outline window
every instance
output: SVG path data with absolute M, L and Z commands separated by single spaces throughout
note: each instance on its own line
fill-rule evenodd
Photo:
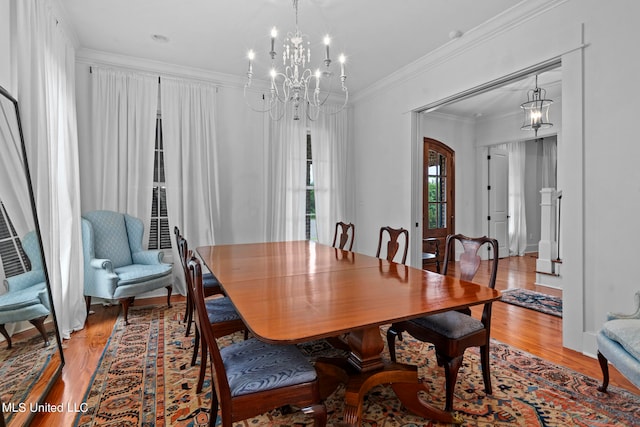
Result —
M 308 132 L 306 142 L 306 200 L 306 210 L 305 221 L 306 239 L 317 241 L 316 215 L 313 170 L 311 140 L 311 136 Z
M 171 240 L 166 199 L 165 175 L 164 166 L 164 157 L 162 133 L 162 125 L 160 116 L 158 116 L 156 123 L 156 139 L 154 155 L 154 181 L 149 242 L 148 249 L 171 249 Z
M 22 248 L 19 236 L 17 234 L 2 202 L 0 200 L 0 257 L 2 261 L 2 268 L 6 277 L 11 277 L 25 272 L 31 269 L 30 263 Z

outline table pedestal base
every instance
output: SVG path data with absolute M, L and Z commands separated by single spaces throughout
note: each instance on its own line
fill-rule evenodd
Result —
M 397 363 L 384 362 L 380 356 L 379 345 L 374 338 L 376 337 L 381 343 L 380 331 L 378 327 L 354 332 L 358 339 L 354 339 L 350 336 L 349 343 L 352 347 L 352 354 L 347 358 L 321 358 L 316 361 L 316 369 L 320 378 L 321 394 L 323 398 L 328 397 L 340 383 L 345 383 L 345 398 L 344 421 L 346 425 L 359 426 L 362 418 L 362 409 L 364 397 L 369 390 L 378 385 L 389 384 L 405 408 L 415 414 L 424 418 L 454 424 L 461 424 L 463 420 L 460 416 L 435 407 L 420 397 L 419 392 L 428 390 L 419 380 L 416 366 Z M 361 370 L 353 361 L 366 361 Z M 359 346 L 352 346 L 356 343 L 368 343 L 371 345 Z M 372 354 L 377 351 L 377 358 Z

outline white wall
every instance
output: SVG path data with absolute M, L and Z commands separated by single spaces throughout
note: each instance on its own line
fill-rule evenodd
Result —
M 13 62 L 10 60 L 11 56 L 10 40 L 11 38 L 10 30 L 11 32 L 10 7 L 10 0 L 0 0 L 0 58 L 4 58 L 0 62 L 0 86 L 1 86 L 11 93 L 12 92 L 11 81 L 11 73 L 10 64 Z
M 635 29 L 640 3 L 632 0 L 609 2 L 575 0 L 547 2 L 541 0 L 528 2 L 521 8 L 531 7 L 531 17 L 515 25 L 495 22 L 483 38 L 479 32 L 469 36 L 467 46 L 440 51 L 430 60 L 412 65 L 403 76 L 382 82 L 355 100 L 354 116 L 358 206 L 357 222 L 362 230 L 369 230 L 386 223 L 408 227 L 411 223 L 411 157 L 413 141 L 411 135 L 411 111 L 482 84 L 558 57 L 563 57 L 563 134 L 558 140 L 559 186 L 563 191 L 563 214 L 573 222 L 563 230 L 562 240 L 566 242 L 563 268 L 565 308 L 564 341 L 566 346 L 589 353 L 594 351 L 593 333 L 600 327 L 608 310 L 631 311 L 632 295 L 638 287 L 634 272 L 635 237 L 640 233 L 640 223 L 637 219 L 640 208 L 640 169 L 636 165 L 640 147 L 635 142 L 635 83 L 640 70 L 640 59 L 636 45 Z M 358 247 L 363 252 L 371 246 L 371 241 L 364 241 L 364 231 L 359 238 L 368 248 Z M 583 53 L 579 49 L 584 37 L 585 46 Z M 605 158 L 614 163 L 604 165 Z M 465 36 L 456 42 L 465 43 Z
M 216 243 L 220 244 L 264 241 L 265 236 L 264 225 L 264 135 L 263 115 L 247 108 L 243 96 L 242 89 L 231 85 L 219 85 L 218 90 L 218 102 L 217 106 L 218 122 L 217 136 L 219 160 L 218 167 L 222 229 L 216 231 Z M 78 136 L 80 148 L 80 170 L 81 178 L 92 172 L 82 166 L 89 163 L 82 160 L 93 154 L 83 149 L 83 144 L 91 137 L 90 98 L 91 92 L 89 70 L 90 65 L 110 66 L 168 75 L 214 81 L 217 76 L 209 75 L 197 70 L 186 70 L 167 64 L 148 62 L 137 59 L 80 50 L 76 67 L 76 89 L 78 116 Z

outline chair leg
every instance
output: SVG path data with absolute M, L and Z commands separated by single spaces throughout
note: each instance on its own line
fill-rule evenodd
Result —
M 193 303 L 190 298 L 191 297 L 187 296 L 187 301 L 185 315 L 186 328 L 185 337 L 188 337 L 190 334 L 191 325 L 193 322 L 193 316 L 194 310 Z
M 596 389 L 601 392 L 607 393 L 607 391 L 609 380 L 609 372 L 608 361 L 605 356 L 598 351 L 597 355 L 603 376 L 603 384 Z
M 439 274 L 441 270 L 440 269 L 440 262 L 438 258 L 436 258 L 436 272 Z
M 36 328 L 40 333 L 43 338 L 44 342 L 44 347 L 45 347 L 49 346 L 49 342 L 45 327 L 44 326 L 44 322 L 47 317 L 48 316 L 43 316 L 38 318 L 30 320 L 29 321 L 30 323 L 36 327 Z
M 129 306 L 133 304 L 135 297 L 130 297 L 126 298 L 122 298 L 119 300 L 123 308 L 123 310 L 125 325 L 129 325 L 128 318 L 128 312 Z
M 212 381 L 211 392 L 211 403 L 209 417 L 209 427 L 215 427 L 217 419 L 217 416 L 219 405 L 217 394 Z M 212 368 L 211 371 L 212 379 L 215 374 L 213 371 L 213 364 L 211 364 Z M 226 424 L 223 419 L 223 426 L 230 424 L 230 419 Z M 228 415 L 224 414 L 223 413 L 223 417 Z M 204 365 L 208 365 L 205 362 Z
M 312 413 L 314 418 L 314 427 L 325 427 L 327 420 L 327 413 L 325 405 L 320 404 L 316 404 L 309 407 L 302 409 L 305 414 Z
M 201 361 L 199 373 L 199 377 L 196 390 L 197 394 L 201 392 L 203 388 L 204 380 L 207 366 L 209 365 L 208 354 L 208 349 L 206 344 L 204 341 L 204 336 L 202 341 L 201 349 L 202 347 L 201 356 Z M 212 395 L 215 394 L 215 387 L 213 387 L 213 381 L 212 383 Z M 211 364 L 212 368 L 213 370 L 213 364 Z
M 90 310 L 91 301 L 92 297 L 90 296 L 85 296 L 85 301 L 87 316 L 88 317 Z
M 167 291 L 167 305 L 170 309 L 171 305 L 171 302 L 172 286 L 170 285 L 166 287 Z
M 191 362 L 191 366 L 195 366 L 197 361 L 197 356 L 199 348 L 200 338 L 200 334 L 196 324 L 195 331 L 194 344 L 194 348 Z
M 453 409 L 453 398 L 455 386 L 457 380 L 457 376 L 458 372 L 463 360 L 463 354 L 452 358 L 443 355 L 439 357 L 446 362 L 444 364 L 446 383 L 446 391 L 445 411 L 450 413 Z
M 490 371 L 490 345 L 489 344 L 480 347 L 481 359 L 481 365 L 483 376 L 484 383 L 485 387 L 485 392 L 488 396 L 492 394 L 492 389 Z
M 396 358 L 395 339 L 397 338 L 402 341 L 402 330 L 397 330 L 397 326 L 394 324 L 392 324 L 387 331 L 387 344 L 390 357 L 391 361 L 395 363 L 396 362 Z
M 8 333 L 6 329 L 4 324 L 0 324 L 0 332 L 5 338 L 7 342 L 7 349 L 11 349 L 12 347 L 12 342 L 11 338 Z
M 186 302 L 186 306 L 185 311 L 183 318 L 183 323 L 186 323 L 188 319 L 188 315 L 191 304 L 191 300 L 187 294 Z

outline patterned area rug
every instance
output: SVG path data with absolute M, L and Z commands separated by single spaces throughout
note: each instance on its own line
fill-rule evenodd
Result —
M 29 401 L 28 397 L 32 389 L 51 360 L 52 356 L 57 352 L 58 348 L 54 332 L 49 332 L 48 336 L 50 344 L 47 348 L 43 347 L 43 339 L 40 333 L 24 340 L 14 338 L 12 348 L 7 350 L 5 341 L 0 343 L 0 398 L 3 404 L 10 404 L 17 409 L 19 404 Z M 9 411 L 5 411 L 5 420 L 8 424 L 16 413 Z
M 195 395 L 198 367 L 191 367 L 192 340 L 184 337 L 184 325 L 180 321 L 185 306 L 176 303 L 172 309 L 164 307 L 132 309 L 128 328 L 119 319 L 86 395 L 89 411 L 78 416 L 75 425 L 84 427 L 101 425 L 170 426 L 197 426 L 207 422 L 211 382 L 207 379 L 203 393 Z M 494 341 L 491 364 L 494 393 L 491 397 L 484 394 L 478 352 L 468 351 L 458 377 L 454 406 L 464 419 L 464 426 L 627 426 L 640 425 L 640 396 L 612 386 L 609 394 L 602 394 L 595 390 L 600 381 L 554 365 L 531 355 Z M 410 414 L 401 406 L 390 387 L 378 386 L 369 392 L 365 401 L 363 425 L 372 427 L 421 426 L 436 426 L 441 425 Z M 444 373 L 435 362 L 433 350 L 430 346 L 405 337 L 398 347 L 398 355 L 406 362 L 420 365 L 420 374 L 429 389 L 426 397 L 439 406 L 444 406 Z M 296 410 L 287 415 L 275 410 L 256 418 L 237 423 L 237 427 L 278 426 L 299 426 L 312 424 L 312 419 Z M 344 389 L 340 387 L 325 401 L 329 414 L 328 425 L 337 426 L 342 420 L 342 401 Z M 302 350 L 311 359 L 323 355 L 335 355 L 337 351 L 323 340 L 303 345 Z M 223 345 L 242 338 L 242 333 L 223 339 Z
M 548 295 L 546 294 L 530 290 L 522 289 L 510 289 L 502 291 L 501 301 L 507 303 L 523 307 L 559 317 L 562 317 L 562 298 Z

